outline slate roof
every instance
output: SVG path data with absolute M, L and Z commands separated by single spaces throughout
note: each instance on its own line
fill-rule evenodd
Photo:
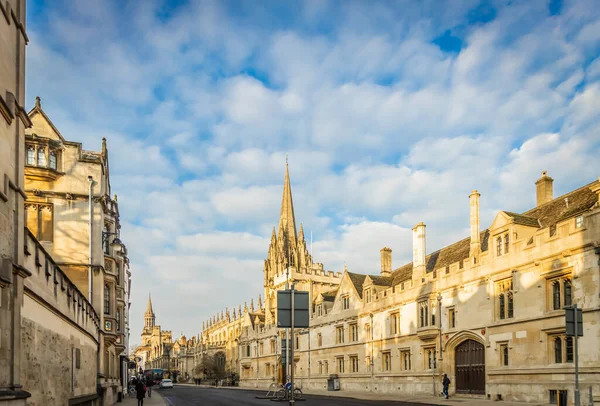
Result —
M 363 291 L 363 287 L 364 279 L 365 281 L 367 275 L 348 272 L 349 277 L 353 284 L 360 297 L 362 298 Z
M 589 184 L 571 192 L 556 198 L 547 203 L 523 213 L 525 215 L 538 219 L 542 227 L 548 227 L 566 219 L 573 217 L 591 208 L 598 200 L 597 195 L 591 191 L 590 187 L 594 182 Z
M 321 293 L 322 296 L 324 301 L 332 302 L 334 301 L 337 294 L 338 289 L 335 289 L 333 290 Z
M 571 192 L 556 198 L 549 202 L 534 208 L 522 214 L 503 211 L 518 224 L 539 228 L 545 228 L 567 219 L 574 217 L 592 208 L 598 201 L 598 197 L 589 187 L 596 182 L 589 184 Z M 426 272 L 431 272 L 435 269 L 441 269 L 468 258 L 470 250 L 470 237 L 466 238 L 430 254 L 426 256 Z M 413 266 L 412 262 L 393 270 L 391 277 L 385 277 L 374 275 L 369 275 L 375 285 L 394 286 L 412 278 Z M 361 298 L 364 281 L 367 275 L 347 272 Z M 481 252 L 487 251 L 490 233 L 488 228 L 480 232 Z
M 393 278 L 391 277 L 387 277 L 376 275 L 368 275 L 369 277 L 372 281 L 374 285 L 381 286 L 392 286 Z
M 539 220 L 537 218 L 519 214 L 510 212 L 504 211 L 505 214 L 512 218 L 513 218 L 515 224 L 539 228 L 540 226 Z

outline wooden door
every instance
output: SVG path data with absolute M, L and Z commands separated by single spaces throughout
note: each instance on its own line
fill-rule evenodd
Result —
M 473 340 L 467 340 L 457 346 L 455 350 L 456 392 L 470 394 L 485 394 L 485 350 L 483 345 Z

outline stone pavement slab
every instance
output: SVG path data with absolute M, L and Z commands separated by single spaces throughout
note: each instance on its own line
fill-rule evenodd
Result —
M 164 406 L 168 404 L 160 394 L 159 392 L 154 389 L 152 391 L 152 397 L 149 398 L 147 393 L 144 399 L 144 406 Z M 121 404 L 125 406 L 137 406 L 137 398 L 133 397 L 126 396 Z

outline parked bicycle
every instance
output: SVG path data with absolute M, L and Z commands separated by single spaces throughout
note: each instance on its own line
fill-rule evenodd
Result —
M 291 383 L 288 382 L 284 387 L 284 385 L 280 385 L 280 389 L 276 392 L 276 398 L 279 400 L 283 400 L 290 399 L 291 397 Z M 294 393 L 293 398 L 297 400 L 301 399 L 303 395 L 302 391 L 300 388 L 296 387 L 294 389 Z

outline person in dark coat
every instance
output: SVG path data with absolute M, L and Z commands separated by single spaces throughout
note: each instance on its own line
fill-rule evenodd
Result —
M 447 400 L 449 397 L 449 391 L 448 393 L 450 383 L 451 383 L 450 379 L 447 376 L 447 374 L 444 374 L 442 383 L 443 385 L 443 394 Z
M 152 387 L 154 384 L 153 378 L 149 376 L 147 377 L 146 378 L 146 385 L 148 393 L 148 397 L 151 398 L 152 388 Z
M 137 397 L 138 401 L 138 406 L 143 406 L 143 401 L 145 397 L 146 388 L 142 380 L 139 380 L 136 386 Z

